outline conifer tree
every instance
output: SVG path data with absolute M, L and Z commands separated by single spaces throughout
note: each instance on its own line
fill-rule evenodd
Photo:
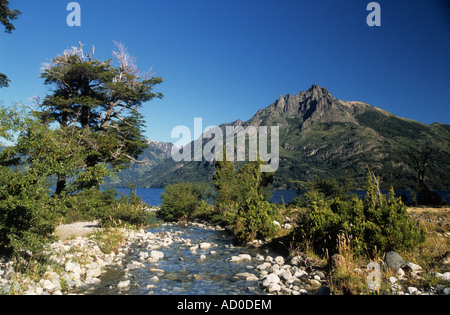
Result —
M 39 109 L 38 114 L 42 122 L 47 123 L 57 122 L 61 129 L 68 128 L 73 128 L 77 130 L 81 143 L 85 150 L 85 156 L 80 167 L 85 171 L 84 176 L 80 177 L 82 188 L 97 186 L 105 173 L 105 168 L 108 164 L 118 170 L 124 168 L 132 161 L 142 163 L 136 160 L 147 146 L 143 133 L 144 124 L 143 117 L 139 111 L 145 103 L 156 97 L 162 99 L 162 94 L 153 91 L 153 87 L 162 82 L 162 78 L 139 74 L 139 70 L 123 45 L 116 43 L 117 50 L 113 52 L 115 59 L 115 63 L 111 60 L 101 61 L 93 58 L 95 50 L 93 47 L 90 54 L 85 53 L 80 42 L 79 47 L 75 47 L 54 58 L 51 63 L 46 65 L 41 75 L 45 80 L 45 84 L 53 88 L 52 93 L 46 96 L 42 102 L 38 102 Z M 58 177 L 56 192 L 60 194 L 65 190 L 67 174 L 60 173 Z

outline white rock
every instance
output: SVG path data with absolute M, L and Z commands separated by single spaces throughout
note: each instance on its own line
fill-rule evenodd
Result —
M 49 280 L 41 280 L 40 283 L 41 287 L 51 293 L 52 292 L 56 290 L 57 288 L 53 282 Z
M 413 294 L 417 294 L 415 293 L 419 290 L 415 287 L 408 287 L 407 289 L 408 293 L 412 295 Z
M 145 251 L 143 251 L 139 253 L 139 258 L 140 260 L 144 260 L 148 258 L 149 257 L 149 253 Z
M 236 277 L 242 278 L 247 280 L 245 281 L 258 281 L 258 279 L 254 274 L 247 272 L 244 272 L 236 274 Z
M 251 261 L 251 256 L 248 254 L 239 254 L 240 261 Z
M 408 262 L 407 264 L 406 262 L 406 266 L 410 268 L 412 272 L 417 272 L 422 270 L 422 267 L 416 264 Z
M 72 272 L 81 274 L 82 270 L 80 264 L 76 262 L 74 262 L 70 261 L 66 263 L 65 267 L 65 271 L 68 272 Z
M 145 266 L 141 263 L 137 261 L 132 261 L 132 262 L 127 264 L 126 269 L 130 271 L 133 270 L 138 269 Z
M 69 279 L 74 280 L 78 280 L 80 279 L 83 272 L 81 267 L 78 263 L 69 261 L 70 262 L 66 263 L 65 269 L 68 274 Z
M 130 284 L 130 280 L 126 280 L 119 282 L 117 285 L 117 286 L 119 289 L 123 289 L 128 288 Z
M 101 280 L 97 278 L 87 278 L 85 282 L 87 284 L 91 285 L 95 285 L 101 283 Z
M 269 293 L 276 292 L 280 291 L 281 290 L 281 286 L 279 284 L 275 283 L 271 283 L 268 288 Z
M 444 272 L 446 273 L 441 274 L 443 273 L 436 273 L 436 277 L 441 280 L 448 281 L 450 281 L 450 272 Z
M 258 255 L 257 253 L 255 259 L 262 261 L 264 261 L 264 256 L 258 253 Z
M 39 286 L 35 288 L 35 291 L 36 295 L 40 295 L 43 294 L 43 289 Z
M 261 270 L 265 270 L 271 267 L 271 264 L 267 262 L 266 262 L 262 264 L 261 264 L 256 267 L 256 269 Z
M 273 283 L 278 284 L 280 282 L 280 278 L 274 273 L 270 273 L 272 274 L 268 274 L 262 283 L 263 286 L 265 287 L 269 287 L 269 285 Z
M 102 271 L 100 267 L 97 263 L 94 262 L 89 265 L 87 270 L 86 271 L 86 277 L 89 278 L 95 278 L 99 277 L 102 273 Z
M 164 253 L 160 251 L 152 250 L 150 254 L 150 258 L 152 261 L 156 261 L 162 259 L 164 257 Z
M 160 279 L 156 276 L 152 276 L 154 277 L 150 278 L 150 281 L 154 282 L 158 282 L 159 280 Z
M 281 266 L 284 265 L 284 258 L 282 256 L 278 256 L 274 258 L 275 262 L 276 263 Z
M 287 281 L 291 279 L 292 278 L 292 274 L 290 273 L 291 272 L 286 270 L 281 273 L 281 278 Z
M 389 276 L 389 281 L 391 284 L 395 284 L 397 282 L 397 278 L 391 276 L 390 278 Z
M 212 244 L 207 242 L 203 242 L 199 244 L 199 248 L 202 249 L 208 249 L 213 246 L 212 245 Z
M 301 295 L 309 295 L 308 291 L 304 289 L 300 289 L 299 292 Z
M 287 230 L 291 230 L 292 229 L 292 225 L 288 223 L 285 223 L 283 226 L 283 228 Z

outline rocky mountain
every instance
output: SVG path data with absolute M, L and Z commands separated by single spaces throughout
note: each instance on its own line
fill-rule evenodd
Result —
M 139 160 L 147 162 L 144 164 L 133 163 L 130 167 L 120 172 L 119 176 L 116 178 L 112 178 L 108 184 L 115 186 L 120 186 L 125 187 L 131 184 L 135 185 L 139 179 L 147 176 L 154 168 L 170 158 L 171 154 L 171 150 L 174 145 L 168 142 L 159 142 L 151 140 L 148 140 L 149 147 L 145 149 Z
M 422 144 L 436 148 L 437 154 L 428 162 L 426 179 L 433 189 L 450 190 L 450 125 L 436 123 L 429 125 L 397 116 L 363 102 L 338 100 L 326 89 L 314 84 L 309 90 L 293 95 L 280 96 L 276 101 L 264 109 L 260 110 L 247 122 L 237 121 L 219 126 L 224 130 L 226 126 L 279 126 L 280 150 L 280 164 L 275 176 L 275 187 L 284 188 L 295 188 L 295 181 L 301 181 L 316 177 L 334 177 L 338 178 L 351 177 L 358 187 L 364 187 L 368 167 L 380 177 L 385 189 L 392 185 L 397 189 L 413 189 L 417 181 L 417 175 L 408 160 L 407 153 L 415 150 Z M 169 157 L 150 169 L 143 170 L 140 166 L 133 166 L 138 173 L 128 176 L 139 187 L 162 187 L 168 184 L 182 180 L 191 181 L 211 181 L 215 166 L 208 162 L 175 162 Z

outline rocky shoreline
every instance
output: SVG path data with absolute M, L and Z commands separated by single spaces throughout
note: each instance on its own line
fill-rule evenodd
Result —
M 108 254 L 104 253 L 95 239 L 85 236 L 70 240 L 61 240 L 50 245 L 47 251 L 43 254 L 48 255 L 50 264 L 38 281 L 30 278 L 25 274 L 21 274 L 14 271 L 13 262 L 0 262 L 0 293 L 7 294 L 43 295 L 83 294 L 102 284 L 101 276 L 110 268 L 117 268 L 123 271 L 125 275 L 123 280 L 111 286 L 117 292 L 126 294 L 130 287 L 138 284 L 133 282 L 132 272 L 137 269 L 144 268 L 150 261 L 153 265 L 148 272 L 155 275 L 150 278 L 151 284 L 147 285 L 148 289 L 158 285 L 159 277 L 164 274 L 164 270 L 158 268 L 158 262 L 164 260 L 164 251 L 175 242 L 179 242 L 193 253 L 202 250 L 202 254 L 199 254 L 199 261 L 206 259 L 208 255 L 214 255 L 217 244 L 205 242 L 193 243 L 190 239 L 182 238 L 175 232 L 158 232 L 154 233 L 142 230 L 138 231 L 124 229 L 120 231 L 125 239 L 125 244 L 120 248 Z M 239 254 L 228 258 L 223 264 L 244 263 L 253 262 L 246 267 L 248 271 L 239 273 L 233 277 L 237 280 L 247 280 L 249 288 L 257 284 L 268 294 L 289 295 L 309 295 L 313 294 L 326 295 L 330 294 L 330 282 L 326 273 L 315 260 L 303 254 L 288 258 L 281 256 Z M 450 289 L 442 286 L 425 291 L 414 287 L 401 287 L 400 281 L 407 276 L 403 274 L 397 278 L 391 277 L 391 285 L 396 294 L 449 294 Z M 420 267 L 409 265 L 410 268 L 415 268 L 414 275 L 420 274 Z M 221 229 L 218 227 L 211 227 L 196 223 L 200 227 L 206 229 Z M 449 281 L 450 273 L 439 275 Z M 130 259 L 131 255 L 138 259 Z

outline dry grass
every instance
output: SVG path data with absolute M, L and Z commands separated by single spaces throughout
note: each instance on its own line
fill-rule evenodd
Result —
M 408 211 L 412 218 L 419 221 L 421 225 L 425 228 L 427 235 L 427 240 L 413 251 L 399 253 L 406 262 L 412 262 L 421 266 L 424 271 L 421 275 L 421 277 L 408 279 L 408 284 L 412 286 L 421 287 L 427 287 L 434 286 L 439 283 L 435 276 L 436 272 L 446 272 L 450 271 L 450 265 L 442 264 L 442 258 L 450 249 L 450 207 L 444 208 L 409 208 Z M 375 290 L 370 290 L 367 285 L 367 281 L 368 277 L 372 279 L 375 274 L 373 269 L 369 270 L 367 267 L 370 261 L 363 257 L 354 257 L 352 253 L 350 240 L 344 237 L 340 237 L 338 244 L 338 251 L 340 256 L 335 257 L 330 277 L 330 283 L 333 294 L 392 294 L 388 278 L 397 276 L 392 271 L 383 268 L 384 257 L 377 257 L 371 261 L 376 263 L 381 267 L 380 278 L 380 286 Z

